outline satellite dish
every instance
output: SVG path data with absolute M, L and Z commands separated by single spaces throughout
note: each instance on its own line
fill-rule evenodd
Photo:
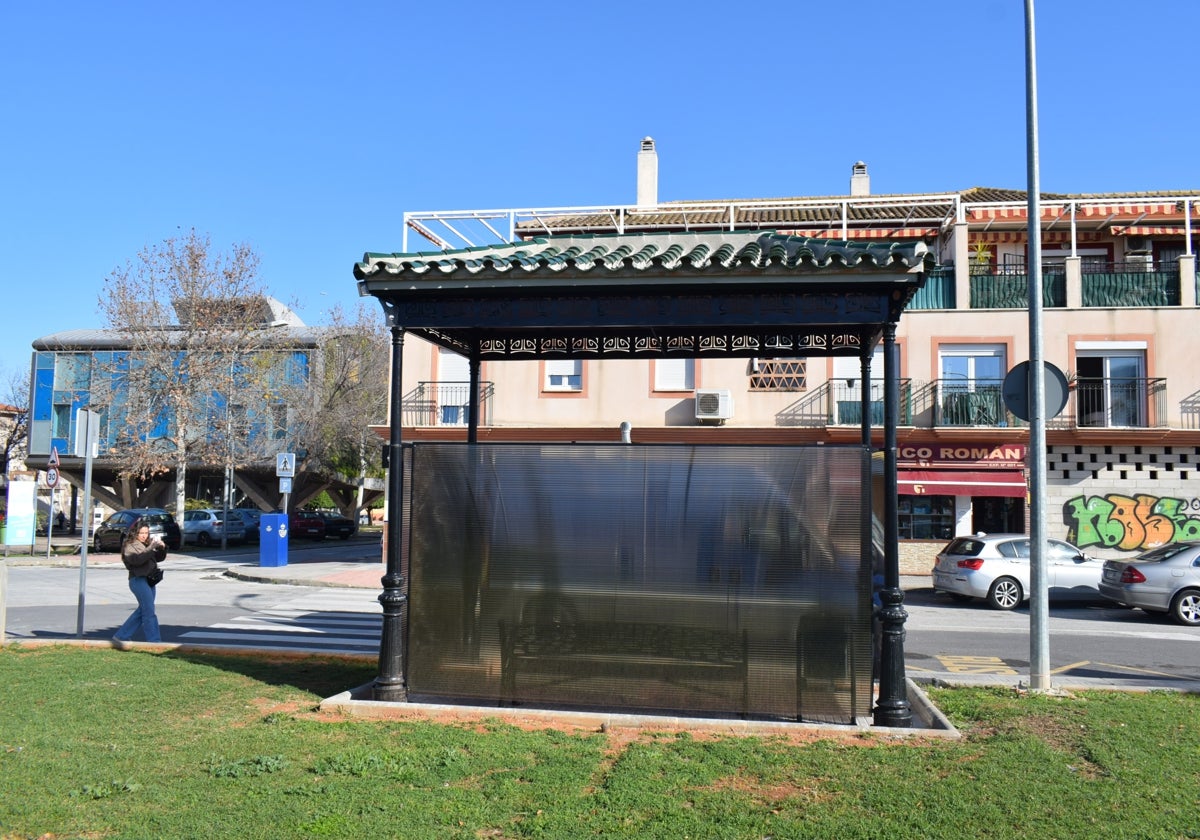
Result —
M 1030 418 L 1030 363 L 1026 361 L 1018 364 L 1006 375 L 1002 387 L 1002 398 L 1007 409 L 1015 416 L 1028 422 Z M 1068 384 L 1065 374 L 1054 365 L 1048 362 L 1043 362 L 1046 419 L 1051 419 L 1059 415 L 1065 407 L 1068 397 Z

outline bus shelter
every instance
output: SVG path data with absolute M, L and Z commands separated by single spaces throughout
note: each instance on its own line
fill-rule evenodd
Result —
M 402 702 L 414 696 L 643 710 L 690 709 L 719 714 L 860 720 L 865 710 L 879 726 L 911 726 L 903 657 L 905 611 L 899 577 L 896 504 L 896 428 L 900 409 L 896 322 L 935 262 L 923 244 L 820 240 L 759 231 L 551 236 L 495 246 L 426 253 L 368 254 L 353 268 L 361 294 L 378 298 L 391 332 L 388 531 L 382 595 L 383 625 L 375 699 Z M 872 482 L 871 394 L 863 387 L 859 446 L 652 447 L 479 444 L 477 434 L 480 364 L 513 360 L 850 356 L 860 359 L 863 381 L 869 381 L 872 353 L 882 342 L 884 371 L 882 481 Z M 470 373 L 467 443 L 406 445 L 401 421 L 403 350 L 407 333 L 467 357 Z

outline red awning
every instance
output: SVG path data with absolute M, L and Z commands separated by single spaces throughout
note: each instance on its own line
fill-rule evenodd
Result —
M 1028 492 L 1023 470 L 911 470 L 903 469 L 898 471 L 898 495 L 953 495 L 1011 497 L 1025 497 Z

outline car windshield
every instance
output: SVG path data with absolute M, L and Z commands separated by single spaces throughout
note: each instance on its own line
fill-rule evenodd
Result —
M 166 524 L 171 521 L 170 514 L 146 514 L 141 517 L 144 522 L 152 524 Z

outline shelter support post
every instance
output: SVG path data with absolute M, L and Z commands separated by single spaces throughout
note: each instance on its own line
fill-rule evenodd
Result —
M 469 385 L 468 408 L 468 433 L 467 440 L 472 445 L 478 442 L 478 434 L 480 403 L 479 395 L 481 367 L 478 342 L 476 342 L 469 359 Z
M 879 614 L 881 627 L 880 672 L 879 694 L 874 713 L 874 722 L 876 726 L 911 727 L 912 712 L 907 693 L 904 659 L 905 622 L 908 616 L 903 607 L 904 596 L 900 585 L 899 566 L 897 479 L 897 428 L 899 416 L 899 398 L 898 349 L 896 343 L 896 326 L 894 322 L 885 325 L 883 333 L 884 353 L 884 471 L 883 482 L 884 504 L 884 581 L 880 596 Z
M 387 540 L 385 574 L 381 581 L 384 588 L 379 600 L 382 606 L 382 626 L 379 660 L 379 672 L 374 685 L 374 699 L 381 701 L 406 702 L 407 696 L 404 651 L 404 618 L 406 598 L 402 568 L 403 513 L 404 471 L 402 444 L 402 361 L 404 341 L 404 329 L 392 323 L 391 327 L 392 343 L 390 394 L 390 409 Z

